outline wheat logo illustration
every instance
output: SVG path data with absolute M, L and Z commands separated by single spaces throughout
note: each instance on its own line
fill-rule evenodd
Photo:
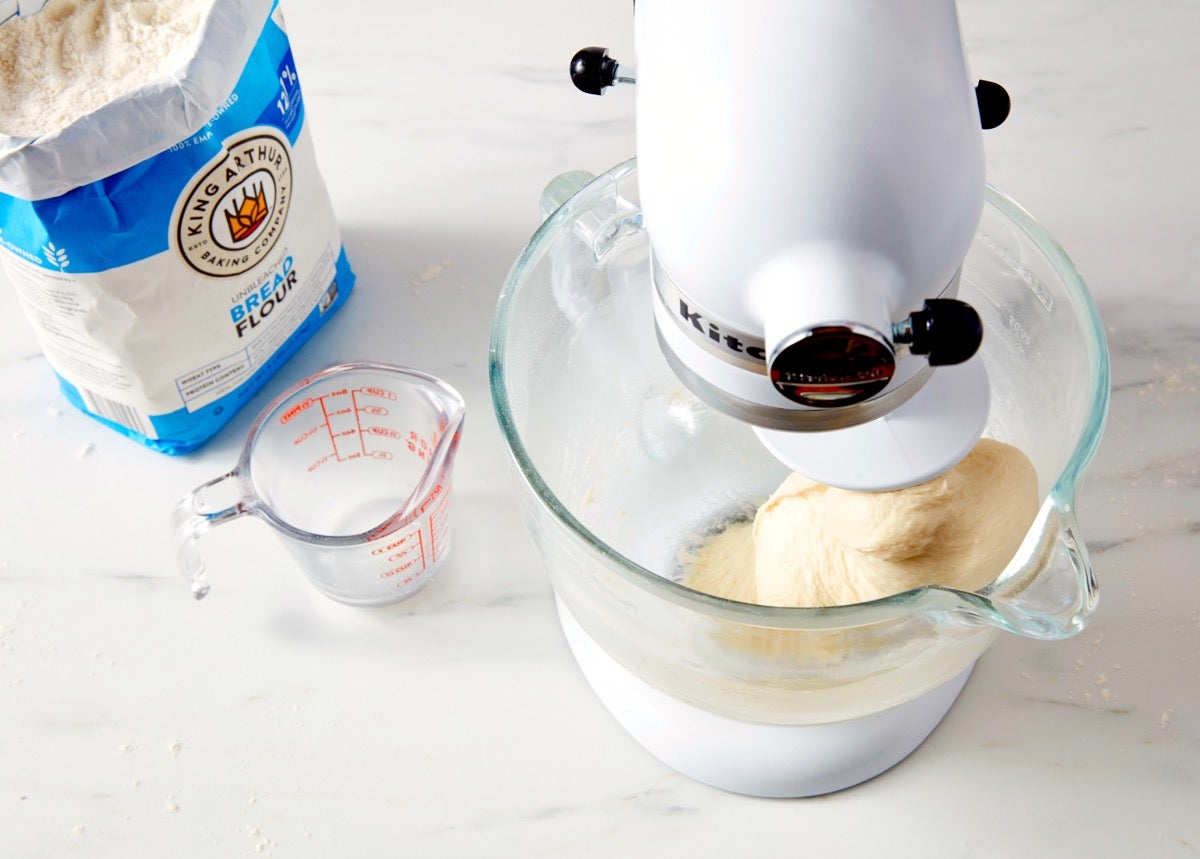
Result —
M 51 241 L 42 248 L 44 256 L 50 265 L 57 267 L 60 271 L 64 271 L 70 264 L 68 255 L 65 249 L 57 248 Z

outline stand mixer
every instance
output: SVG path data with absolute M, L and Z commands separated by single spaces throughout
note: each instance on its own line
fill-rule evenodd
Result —
M 953 0 L 795 2 L 764 0 L 748 5 L 652 0 L 635 4 L 636 73 L 628 73 L 601 48 L 584 49 L 571 61 L 572 78 L 581 90 L 598 94 L 615 82 L 636 82 L 638 168 L 641 204 L 650 241 L 656 331 L 664 354 L 681 381 L 707 404 L 753 426 L 761 442 L 788 467 L 824 483 L 851 489 L 893 489 L 921 482 L 949 469 L 971 450 L 987 422 L 988 378 L 975 354 L 983 332 L 975 309 L 955 298 L 961 265 L 979 222 L 985 187 L 981 125 L 996 126 L 1007 112 L 1007 95 L 995 83 L 970 84 Z
M 578 52 L 570 66 L 577 87 L 598 94 L 611 84 L 637 82 L 638 156 L 599 175 L 568 173 L 551 180 L 542 197 L 543 223 L 512 267 L 498 302 L 489 349 L 493 404 L 514 468 L 516 497 L 551 581 L 565 639 L 589 685 L 621 726 L 647 750 L 680 773 L 725 790 L 758 796 L 797 797 L 837 791 L 883 772 L 916 750 L 952 706 L 978 659 L 1001 631 L 1044 640 L 1068 638 L 1085 628 L 1097 605 L 1096 587 L 1073 512 L 1077 483 L 1098 444 L 1108 404 L 1108 361 L 1102 326 L 1086 288 L 1060 247 L 1014 202 L 984 183 L 981 132 L 1008 114 L 1004 89 L 981 81 L 972 92 L 951 0 L 700 3 L 644 0 L 635 4 L 636 72 L 594 47 Z M 1016 555 L 995 582 L 975 593 L 930 585 L 866 603 L 819 608 L 765 606 L 712 596 L 684 585 L 680 551 L 756 508 L 793 469 L 835 486 L 876 490 L 906 486 L 947 470 L 983 435 L 1018 446 L 1036 469 L 1041 508 Z

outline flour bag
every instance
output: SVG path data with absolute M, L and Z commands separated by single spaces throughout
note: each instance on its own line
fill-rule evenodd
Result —
M 214 435 L 346 299 L 354 283 L 327 193 L 316 163 L 296 69 L 277 2 L 270 0 L 51 0 L 27 5 L 0 25 L 0 276 L 13 286 L 68 400 L 89 415 L 156 450 L 174 454 L 187 452 Z

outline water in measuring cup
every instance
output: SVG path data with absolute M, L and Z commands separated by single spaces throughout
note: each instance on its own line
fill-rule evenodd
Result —
M 311 582 L 328 596 L 347 604 L 380 605 L 410 596 L 430 581 L 445 558 L 450 544 L 449 508 L 451 472 L 463 421 L 464 406 L 461 396 L 441 380 L 418 371 L 383 364 L 361 363 L 331 367 L 286 391 L 260 413 L 249 435 L 236 468 L 202 485 L 182 500 L 171 520 L 184 570 L 192 579 L 196 597 L 208 589 L 203 564 L 193 544 L 211 526 L 248 514 L 270 523 Z M 217 500 L 222 485 L 227 498 Z
M 358 534 L 381 524 L 402 508 L 422 482 L 439 438 L 405 423 L 397 393 L 384 387 L 360 386 L 333 389 L 304 399 L 279 416 L 279 424 L 285 431 L 286 473 L 263 481 L 264 494 L 280 516 L 293 525 L 315 534 L 336 535 Z
M 401 394 L 386 387 L 362 386 L 337 389 L 307 399 L 296 406 L 291 447 L 303 455 L 297 460 L 305 469 L 306 480 L 320 488 L 316 494 L 307 493 L 307 503 L 296 503 L 294 492 L 286 513 L 296 525 L 319 535 L 350 535 L 372 533 L 359 548 L 328 553 L 305 547 L 303 558 L 322 586 L 343 594 L 371 592 L 415 591 L 426 579 L 425 573 L 440 564 L 448 547 L 448 475 L 434 458 L 442 433 L 426 414 L 414 415 Z M 388 522 L 401 513 L 404 519 Z

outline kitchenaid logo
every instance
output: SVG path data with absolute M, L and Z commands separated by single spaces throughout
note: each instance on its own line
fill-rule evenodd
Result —
M 678 316 L 684 329 L 695 339 L 709 342 L 721 350 L 765 363 L 766 359 L 765 347 L 762 341 L 737 332 L 722 331 L 721 327 L 690 306 L 683 298 L 678 298 Z
M 292 174 L 288 142 L 272 129 L 255 129 L 246 136 L 227 144 L 225 152 L 193 180 L 183 198 L 175 220 L 175 235 L 177 248 L 187 263 L 196 271 L 207 276 L 226 277 L 245 273 L 266 260 L 282 235 L 291 202 Z
M 756 334 L 743 331 L 716 319 L 689 299 L 652 253 L 651 262 L 651 275 L 658 301 L 656 312 L 659 321 L 665 323 L 664 316 L 673 319 L 679 331 L 690 341 L 712 355 L 749 372 L 766 375 L 766 346 L 760 331 Z
M 849 383 L 874 381 L 890 379 L 892 374 L 886 368 L 874 370 L 848 370 L 844 372 L 830 373 L 812 373 L 799 371 L 777 370 L 772 370 L 770 374 L 771 380 L 783 384 L 789 384 L 840 385 Z

